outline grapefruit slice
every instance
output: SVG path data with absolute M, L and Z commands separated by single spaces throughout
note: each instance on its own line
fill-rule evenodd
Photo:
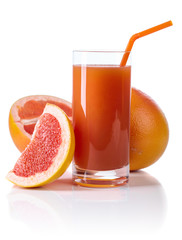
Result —
M 26 147 L 29 143 L 34 130 L 35 125 L 38 119 L 43 112 L 43 111 L 45 107 L 46 103 L 49 103 L 57 105 L 59 107 L 66 113 L 70 120 L 72 120 L 72 107 L 71 103 L 67 101 L 60 98 L 51 96 L 43 95 L 34 95 L 30 96 L 24 97 L 15 102 L 12 106 L 10 110 L 9 117 L 9 128 L 12 139 L 18 149 L 22 152 Z
M 75 142 L 73 128 L 71 123 L 64 111 L 55 105 L 51 104 L 47 104 L 43 112 L 36 124 L 35 127 L 30 144 L 26 148 L 22 153 L 15 165 L 13 169 L 8 173 L 7 178 L 8 180 L 17 185 L 23 187 L 36 187 L 44 185 L 53 181 L 62 175 L 65 171 L 71 162 L 74 154 Z

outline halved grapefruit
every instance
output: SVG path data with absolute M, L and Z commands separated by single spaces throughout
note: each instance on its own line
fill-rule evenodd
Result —
M 43 95 L 34 95 L 30 96 L 24 97 L 16 101 L 12 106 L 10 110 L 9 117 L 9 128 L 11 136 L 17 148 L 22 152 L 26 147 L 29 143 L 34 130 L 35 125 L 38 119 L 43 112 L 46 103 L 48 103 L 56 105 L 59 107 L 66 113 L 70 120 L 72 120 L 72 104 L 69 102 L 60 98 L 51 96 Z
M 13 169 L 7 174 L 7 179 L 17 185 L 23 187 L 36 187 L 44 185 L 56 179 L 62 175 L 65 171 L 71 162 L 74 154 L 75 142 L 73 128 L 71 123 L 64 111 L 55 105 L 51 104 L 47 104 L 42 114 L 39 118 L 35 126 L 31 141 L 26 148 L 22 153 L 20 157 L 17 161 Z

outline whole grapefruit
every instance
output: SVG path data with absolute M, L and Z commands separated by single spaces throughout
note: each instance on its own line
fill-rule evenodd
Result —
M 168 143 L 169 135 L 169 131 L 167 119 L 162 111 L 159 107 L 149 96 L 142 92 L 132 87 L 131 104 L 131 109 L 130 132 L 130 170 L 133 171 L 141 169 L 149 166 L 158 160 L 161 156 L 165 150 Z

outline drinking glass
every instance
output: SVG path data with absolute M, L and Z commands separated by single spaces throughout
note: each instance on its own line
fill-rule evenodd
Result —
M 131 81 L 131 66 L 129 58 L 126 66 L 120 66 L 120 62 L 125 52 L 117 51 L 73 51 L 73 97 L 72 101 L 73 119 L 73 124 L 76 144 L 73 165 L 73 180 L 78 184 L 82 186 L 93 187 L 113 187 L 122 185 L 128 182 L 129 172 L 129 143 L 130 111 Z

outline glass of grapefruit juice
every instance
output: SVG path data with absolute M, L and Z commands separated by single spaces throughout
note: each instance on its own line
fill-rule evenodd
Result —
M 130 115 L 131 74 L 130 58 L 125 66 L 120 66 L 120 62 L 125 52 L 117 51 L 73 51 L 73 97 L 72 101 L 73 115 L 73 122 L 76 144 L 73 165 L 73 178 L 74 182 L 82 186 L 93 187 L 113 187 L 123 185 L 128 182 L 129 172 L 129 137 Z

